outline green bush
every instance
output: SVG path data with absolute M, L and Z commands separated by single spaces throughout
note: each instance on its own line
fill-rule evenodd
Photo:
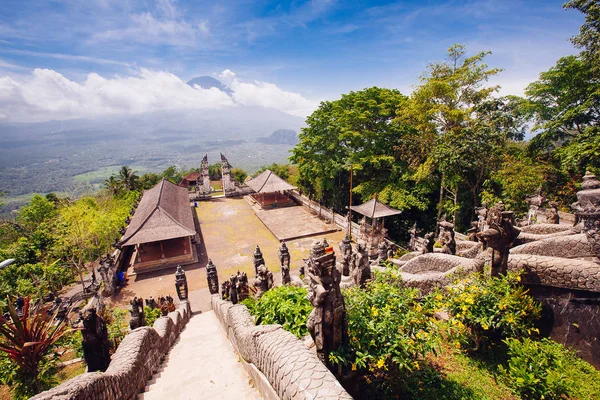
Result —
M 158 308 L 151 309 L 153 308 L 147 306 L 145 307 L 144 308 L 144 314 L 147 327 L 148 326 L 152 327 L 154 323 L 157 319 L 161 317 L 161 310 Z
M 308 334 L 308 330 L 306 325 L 308 317 L 313 308 L 307 297 L 307 289 L 302 287 L 296 287 L 286 285 L 274 288 L 268 291 L 257 301 L 251 298 L 242 301 L 256 318 L 256 324 L 280 324 L 286 330 L 300 338 Z
M 541 311 L 541 305 L 527 294 L 527 290 L 520 283 L 520 274 L 510 273 L 505 276 L 493 277 L 477 274 L 473 274 L 465 279 L 455 281 L 453 286 L 448 288 L 449 294 L 446 305 L 452 316 L 450 323 L 457 338 L 465 344 L 474 345 L 476 350 L 483 344 L 509 337 L 529 336 L 538 331 L 534 326 L 534 322 L 539 318 Z
M 526 338 L 520 339 L 511 338 L 503 340 L 508 347 L 509 360 L 507 369 L 499 365 L 499 369 L 505 377 L 507 385 L 513 389 L 520 397 L 527 399 L 557 399 L 568 395 L 572 389 L 563 371 L 567 365 L 566 350 L 562 345 L 547 339 L 536 341 Z
M 418 289 L 402 287 L 400 278 L 393 271 L 377 272 L 373 281 L 369 282 L 364 290 L 357 287 L 349 288 L 343 292 L 347 313 L 350 343 L 348 348 L 335 353 L 331 357 L 332 362 L 350 365 L 352 370 L 363 368 L 385 370 L 392 366 L 401 370 L 419 369 L 419 360 L 426 355 L 437 350 L 441 342 L 437 322 L 432 316 L 437 308 L 436 299 L 437 293 L 420 300 Z
M 582 400 L 600 399 L 600 372 L 586 362 L 577 357 L 574 351 L 567 348 L 560 344 L 545 338 L 539 341 L 526 338 L 520 339 L 510 338 L 504 340 L 509 358 L 507 365 L 498 367 L 507 385 L 518 395 L 524 399 L 548 399 L 571 398 Z

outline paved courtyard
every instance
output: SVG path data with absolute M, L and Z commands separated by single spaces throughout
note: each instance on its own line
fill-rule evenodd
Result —
M 327 234 L 338 230 L 337 226 L 331 223 L 327 223 L 311 213 L 306 207 L 298 206 L 270 209 L 263 210 L 255 206 L 253 208 L 258 217 L 277 239 L 290 240 L 298 238 Z
M 276 281 L 280 281 L 280 269 L 277 253 L 280 243 L 255 214 L 248 202 L 243 199 L 216 198 L 206 202 L 199 202 L 196 211 L 200 225 L 202 241 L 197 247 L 199 262 L 185 266 L 190 294 L 190 302 L 194 311 L 205 311 L 210 309 L 210 295 L 207 288 L 205 266 L 209 257 L 217 267 L 220 283 L 239 270 L 247 273 L 251 283 L 254 279 L 253 256 L 257 244 L 260 246 L 267 266 L 274 274 Z M 130 277 L 128 285 L 122 289 L 120 294 L 113 298 L 113 303 L 122 306 L 128 305 L 130 299 L 134 296 L 145 298 L 152 296 L 171 295 L 175 298 L 174 277 L 175 268 Z M 310 247 L 314 240 L 326 237 L 338 252 L 337 243 L 343 239 L 344 231 L 337 231 L 323 235 L 286 241 L 290 252 L 292 273 L 296 273 L 309 253 Z M 289 230 L 293 230 L 295 226 L 301 226 L 304 221 L 296 221 L 293 213 L 287 218 L 281 218 L 281 224 L 286 224 Z M 284 211 L 291 208 L 279 210 Z

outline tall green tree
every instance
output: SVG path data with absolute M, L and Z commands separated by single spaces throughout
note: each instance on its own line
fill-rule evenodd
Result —
M 292 151 L 291 161 L 297 164 L 299 176 L 298 183 L 310 194 L 338 210 L 343 210 L 348 203 L 350 171 L 354 174 L 354 191 L 364 199 L 369 199 L 374 193 L 384 193 L 383 200 L 404 208 L 417 205 L 421 206 L 422 199 L 417 199 L 407 187 L 410 183 L 407 175 L 409 161 L 401 156 L 413 155 L 404 150 L 409 144 L 403 142 L 409 137 L 415 137 L 415 130 L 396 119 L 398 112 L 408 99 L 397 90 L 385 89 L 374 87 L 343 95 L 339 100 L 322 102 L 317 110 L 306 119 L 307 127 L 303 128 L 299 136 L 299 142 Z
M 54 203 L 45 197 L 35 194 L 32 198 L 28 205 L 24 206 L 19 210 L 18 219 L 21 224 L 33 232 L 40 224 L 47 220 L 54 218 L 58 214 Z
M 597 78 L 600 71 L 600 5 L 597 0 L 570 0 L 563 5 L 568 9 L 575 9 L 581 12 L 585 15 L 585 21 L 580 29 L 580 33 L 572 38 L 571 40 L 577 47 L 582 49 L 582 55 L 591 65 L 595 72 Z
M 486 85 L 487 81 L 502 70 L 489 67 L 484 61 L 489 51 L 480 52 L 472 56 L 467 56 L 465 45 L 456 44 L 448 49 L 447 60 L 429 64 L 425 72 L 420 79 L 421 83 L 412 94 L 407 106 L 400 110 L 398 119 L 415 126 L 432 144 L 431 151 L 428 156 L 441 175 L 438 209 L 438 218 L 442 214 L 445 195 L 449 195 L 453 205 L 451 210 L 456 221 L 458 209 L 459 191 L 462 185 L 468 187 L 472 193 L 473 206 L 477 205 L 478 197 L 482 185 L 491 170 L 498 161 L 501 149 L 510 127 L 510 135 L 514 136 L 516 118 L 507 119 L 506 108 L 510 105 L 508 101 L 496 101 L 491 96 L 499 87 Z

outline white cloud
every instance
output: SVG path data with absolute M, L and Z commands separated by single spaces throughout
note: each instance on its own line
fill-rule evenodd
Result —
M 73 82 L 56 71 L 45 69 L 35 69 L 30 75 L 18 80 L 8 77 L 0 78 L 0 118 L 12 121 L 41 121 L 53 119 L 57 120 L 120 114 L 134 114 L 165 110 L 215 109 L 235 105 L 230 97 L 215 88 L 210 89 L 192 88 L 174 74 L 141 69 L 138 76 L 106 78 L 94 73 L 88 75 L 86 80 L 82 83 Z
M 106 116 L 107 115 L 127 115 L 170 110 L 208 110 L 239 106 L 258 106 L 277 109 L 293 115 L 306 116 L 316 108 L 317 103 L 306 99 L 299 94 L 282 90 L 275 84 L 257 81 L 246 83 L 239 80 L 234 72 L 226 69 L 220 76 L 224 83 L 229 85 L 233 92 L 230 96 L 216 88 L 204 89 L 197 86 L 191 87 L 173 73 L 142 69 L 132 76 L 120 76 L 108 78 L 92 73 L 81 83 L 70 80 L 56 71 L 47 69 L 35 69 L 31 74 L 14 77 L 5 76 L 0 78 L 0 120 L 25 122 Z
M 231 88 L 233 92 L 232 98 L 239 104 L 249 106 L 258 106 L 270 108 L 275 108 L 296 116 L 306 116 L 316 109 L 318 103 L 307 99 L 297 93 L 285 91 L 272 83 L 258 81 L 248 82 L 243 82 L 238 79 L 235 73 L 227 69 L 222 72 L 219 76 L 220 80 Z

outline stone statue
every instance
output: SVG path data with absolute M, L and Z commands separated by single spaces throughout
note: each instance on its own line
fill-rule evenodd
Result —
M 309 258 L 307 275 L 310 280 L 308 298 L 314 308 L 308 318 L 307 326 L 316 346 L 317 354 L 320 359 L 330 370 L 334 371 L 334 367 L 329 359 L 329 354 L 333 351 L 348 343 L 346 312 L 343 298 L 340 289 L 341 272 L 335 267 L 335 255 L 332 251 L 327 253 L 322 242 L 317 241 L 312 244 Z
M 440 221 L 439 225 L 441 229 L 440 236 L 440 242 L 442 245 L 442 253 L 446 254 L 455 255 L 456 253 L 456 245 L 454 228 L 454 224 L 446 221 Z
M 231 284 L 229 280 L 225 280 L 221 285 L 221 295 L 223 300 L 229 300 L 229 296 L 230 288 Z
M 357 247 L 357 251 L 353 255 L 353 267 L 351 272 L 354 283 L 364 289 L 367 280 L 371 279 L 371 269 L 367 250 L 365 242 L 361 240 L 359 241 Z
M 255 273 L 258 274 L 258 267 L 261 265 L 265 265 L 265 263 L 264 258 L 259 246 L 257 244 L 256 249 L 254 255 L 254 263 Z
M 583 222 L 583 232 L 585 233 L 589 243 L 598 258 L 600 258 L 600 182 L 596 177 L 588 171 L 583 178 L 582 190 L 577 193 L 577 202 L 572 205 L 574 212 Z
M 233 304 L 237 304 L 239 299 L 238 298 L 238 294 L 237 289 L 238 291 L 238 282 L 237 275 L 231 275 L 229 281 L 230 281 L 229 290 L 229 299 L 227 299 L 233 303 Z
M 281 266 L 282 280 L 282 284 L 285 285 L 289 284 L 291 281 L 290 272 L 290 268 L 288 265 L 282 264 Z
M 341 255 L 341 259 L 342 273 L 343 276 L 350 276 L 350 268 L 352 260 L 352 247 L 350 238 L 347 233 L 343 240 L 338 244 Z
M 188 289 L 187 280 L 185 272 L 181 266 L 182 265 L 178 265 L 175 275 L 175 284 L 176 290 L 179 300 L 186 300 L 188 297 Z M 217 287 L 218 289 L 218 282 Z
M 256 290 L 256 295 L 254 296 L 258 299 L 267 291 L 273 287 L 273 274 L 267 269 L 265 265 L 260 265 L 254 282 L 254 286 Z
M 146 325 L 144 312 L 143 307 L 143 298 L 134 297 L 130 302 L 131 307 L 129 311 L 131 316 L 129 324 L 131 330 L 141 327 Z
M 486 222 L 488 227 L 494 222 L 501 221 L 502 217 L 502 212 L 506 211 L 504 203 L 501 200 L 497 203 L 491 208 L 487 214 L 487 217 Z M 481 232 L 484 229 L 480 229 Z
M 117 282 L 116 274 L 114 268 L 114 264 L 111 256 L 107 254 L 106 257 L 100 257 L 100 263 L 98 267 L 98 271 L 104 283 L 102 294 L 105 297 L 109 297 L 113 295 L 115 291 Z
M 216 265 L 214 265 L 211 259 L 209 259 L 206 268 L 208 287 L 211 294 L 212 295 L 219 293 L 219 283 L 217 270 Z
M 288 268 L 289 270 L 291 260 L 289 251 L 286 244 L 284 240 L 281 240 L 281 245 L 278 251 L 278 256 L 280 261 L 280 265 L 284 265 L 285 264 Z
M 378 255 L 376 263 L 377 264 L 381 263 L 383 261 L 387 260 L 389 247 L 386 241 L 381 241 L 378 246 Z
M 237 293 L 238 301 L 240 302 L 244 300 L 250 296 L 250 291 L 247 274 L 244 272 L 237 271 Z
M 488 212 L 488 205 L 487 201 L 484 201 L 481 207 L 476 208 L 476 210 L 478 221 L 478 232 L 480 232 L 486 229 L 486 224 Z
M 541 194 L 541 187 L 537 189 L 537 190 L 535 195 L 526 198 L 526 201 L 529 205 L 529 209 L 527 217 L 527 225 L 533 224 L 537 222 L 537 214 L 539 209 L 546 200 Z
M 153 296 L 149 296 L 151 297 L 148 299 L 146 299 L 146 306 L 152 309 L 156 309 L 158 306 L 155 299 L 154 300 Z
M 417 227 L 417 223 L 415 222 L 409 232 L 410 232 L 410 239 L 409 244 L 408 246 L 410 251 L 413 251 L 417 250 L 417 241 L 418 235 L 420 231 Z
M 490 221 L 490 227 L 484 231 L 476 235 L 483 244 L 485 248 L 489 247 L 493 249 L 492 255 L 491 276 L 505 275 L 507 272 L 509 251 L 520 232 L 514 225 L 514 213 L 510 211 L 504 211 L 494 220 Z
M 429 253 L 434 253 L 435 235 L 434 231 L 429 233 L 425 234 L 424 239 L 424 245 L 422 249 L 422 253 L 424 254 Z
M 167 316 L 169 312 L 175 311 L 175 307 L 172 296 L 168 296 L 164 297 L 162 296 L 158 298 L 158 305 L 161 311 L 161 315 L 163 316 Z
M 467 231 L 469 241 L 478 242 L 478 239 L 476 235 L 479 231 L 479 222 L 477 221 L 473 221 L 471 222 L 471 226 Z
M 97 314 L 95 308 L 92 307 L 84 309 L 82 319 L 82 335 L 83 339 L 82 344 L 84 359 L 87 365 L 87 371 L 90 372 L 100 371 L 105 372 L 110 363 L 110 354 L 109 356 L 110 343 L 108 339 L 108 333 L 106 325 L 102 317 Z
M 548 211 L 547 216 L 547 223 L 552 224 L 559 224 L 560 220 L 558 212 L 558 203 L 554 201 L 553 201 L 548 204 L 550 208 Z

